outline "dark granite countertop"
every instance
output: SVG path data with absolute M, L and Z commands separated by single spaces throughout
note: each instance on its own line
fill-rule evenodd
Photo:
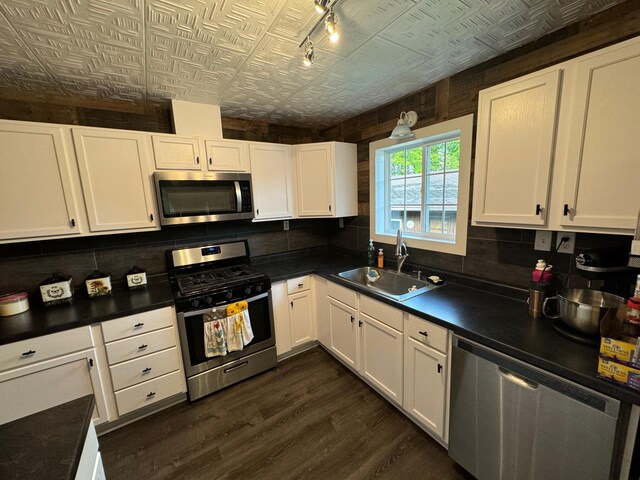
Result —
M 337 255 L 330 258 L 316 257 L 303 257 L 262 264 L 255 266 L 276 281 L 311 273 L 315 273 L 325 278 L 446 328 L 461 336 L 579 384 L 628 403 L 640 404 L 640 393 L 614 384 L 596 377 L 599 347 L 583 345 L 562 336 L 555 331 L 551 320 L 544 318 L 533 320 L 529 317 L 524 292 L 521 299 L 495 294 L 501 289 L 492 284 L 478 282 L 474 287 L 448 282 L 447 276 L 439 273 L 447 283 L 442 287 L 423 294 L 401 303 L 381 296 L 343 280 L 335 275 L 341 271 L 363 266 L 362 259 L 355 256 Z
M 94 407 L 94 398 L 92 394 L 37 413 L 33 414 L 0 426 L 0 478 L 13 480 L 64 479 L 75 479 L 84 444 L 91 420 Z
M 114 289 L 111 296 L 94 299 L 78 298 L 70 305 L 58 305 L 46 307 L 30 298 L 31 309 L 23 313 L 6 317 L 0 317 L 0 345 L 70 329 L 167 306 L 173 305 L 173 297 L 168 278 L 150 283 L 143 289 L 129 291 L 125 289 Z

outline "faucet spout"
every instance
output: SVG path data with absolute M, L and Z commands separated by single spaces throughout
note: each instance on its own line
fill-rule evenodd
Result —
M 397 273 L 400 273 L 403 265 L 408 255 L 409 257 L 406 244 L 402 240 L 403 233 L 402 229 L 398 229 L 397 234 L 396 250 L 395 254 L 397 261 Z

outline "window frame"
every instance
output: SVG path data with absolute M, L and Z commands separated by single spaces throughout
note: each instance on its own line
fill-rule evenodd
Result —
M 460 160 L 458 176 L 458 199 L 456 207 L 456 232 L 454 240 L 442 238 L 418 236 L 405 232 L 403 240 L 410 247 L 419 249 L 464 256 L 466 255 L 470 189 L 471 158 L 474 114 L 464 116 L 415 130 L 415 137 L 407 141 L 392 140 L 387 138 L 370 143 L 370 161 L 369 165 L 370 179 L 370 238 L 379 243 L 395 245 L 396 233 L 376 233 L 376 226 L 383 231 L 387 216 L 385 210 L 386 197 L 390 195 L 390 188 L 385 187 L 390 184 L 390 175 L 387 175 L 388 163 L 385 159 L 388 154 L 418 146 L 424 147 L 432 144 L 450 140 L 454 137 L 460 138 Z M 421 212 L 426 222 L 424 212 L 428 207 L 424 199 L 426 192 L 423 184 Z M 424 184 L 428 175 L 423 166 L 422 180 Z M 424 166 L 429 162 L 423 156 Z M 376 187 L 385 194 L 378 194 Z

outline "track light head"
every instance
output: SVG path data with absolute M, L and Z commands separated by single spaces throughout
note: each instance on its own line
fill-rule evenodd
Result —
M 332 43 L 336 43 L 339 39 L 340 35 L 337 26 L 337 21 L 338 23 L 337 17 L 331 8 L 328 14 L 325 19 L 325 29 L 329 36 L 329 38 Z
M 327 6 L 330 0 L 314 0 L 315 9 L 317 13 L 322 15 L 323 14 L 327 12 Z
M 303 64 L 308 67 L 309 67 L 313 64 L 313 60 L 315 55 L 314 51 L 314 47 L 313 43 L 310 39 L 310 37 L 307 37 L 306 44 L 305 42 L 304 49 Z

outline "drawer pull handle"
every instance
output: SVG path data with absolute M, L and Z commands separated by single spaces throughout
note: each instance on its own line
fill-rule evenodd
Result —
M 440 373 L 441 373 L 442 369 L 443 368 L 441 364 L 438 363 L 437 368 L 437 372 Z
M 198 164 L 199 166 L 200 162 L 199 157 L 196 157 L 196 164 Z
M 303 288 L 304 284 L 303 283 L 299 283 L 298 286 L 299 288 Z
M 155 396 L 156 394 L 156 393 L 152 391 L 153 392 L 151 392 L 145 397 L 150 398 L 151 398 Z
M 542 208 L 540 204 L 537 204 L 536 207 L 536 212 L 535 210 L 536 215 L 540 215 L 542 212 Z
M 210 156 L 209 161 L 209 165 L 212 165 L 212 159 Z
M 292 310 L 294 308 L 294 304 L 292 300 L 290 303 Z
M 360 327 L 361 327 L 363 323 L 360 319 L 358 322 L 359 326 Z
M 226 373 L 229 373 L 233 371 L 248 365 L 249 361 L 245 361 L 239 364 L 228 368 L 223 370 L 225 374 Z
M 145 323 L 140 322 L 136 324 L 135 323 L 134 328 L 139 328 L 145 325 L 143 324 Z
M 71 226 L 73 229 L 76 225 L 75 219 L 71 218 L 73 219 L 70 219 Z
M 24 357 L 30 356 L 35 354 L 37 352 L 34 350 L 30 350 L 21 354 Z
M 352 324 L 353 323 L 355 319 L 353 316 L 350 316 L 350 320 Z
M 139 350 L 143 350 L 147 348 L 148 346 L 147 344 L 143 344 L 139 346 L 138 349 Z
M 94 366 L 94 362 L 92 358 L 90 358 L 88 359 L 90 367 L 93 367 Z
M 428 337 L 428 332 L 426 331 L 419 331 L 418 333 L 426 337 Z
M 153 369 L 149 367 L 147 367 L 141 371 L 143 372 L 141 373 L 145 374 L 151 371 Z
M 570 209 L 568 204 L 564 204 L 563 207 L 563 216 L 568 216 L 570 213 Z

